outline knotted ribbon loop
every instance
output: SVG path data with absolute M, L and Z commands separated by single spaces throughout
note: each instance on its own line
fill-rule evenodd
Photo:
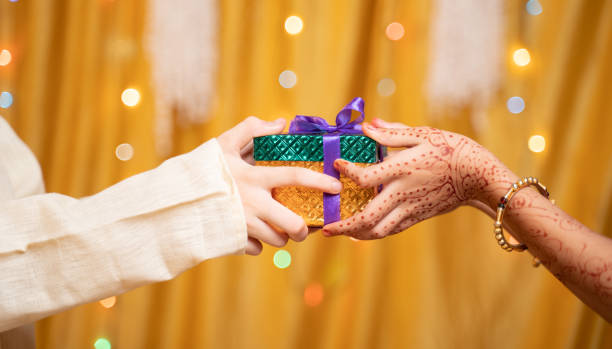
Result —
M 324 173 L 339 179 L 339 174 L 333 165 L 334 161 L 341 157 L 340 140 L 340 135 L 345 134 L 362 134 L 361 124 L 364 120 L 364 100 L 360 97 L 356 97 L 339 112 L 336 117 L 336 125 L 329 125 L 326 120 L 320 117 L 311 116 L 297 115 L 291 123 L 289 130 L 289 134 L 323 134 Z M 340 220 L 340 195 L 323 193 L 324 224 L 329 224 Z M 360 112 L 360 116 L 352 121 L 352 111 Z
M 362 134 L 361 124 L 364 120 L 364 100 L 360 97 L 356 97 L 339 112 L 336 117 L 336 125 L 330 125 L 324 118 L 312 116 L 297 115 L 291 123 L 289 129 L 289 134 L 325 134 L 338 132 L 342 134 Z M 352 111 L 356 111 L 360 113 L 360 116 L 351 122 L 352 115 Z

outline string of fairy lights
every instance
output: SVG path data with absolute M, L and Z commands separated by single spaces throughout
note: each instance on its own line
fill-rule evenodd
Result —
M 305 286 L 303 292 L 303 300 L 305 305 L 309 307 L 315 307 L 323 302 L 325 295 L 325 290 L 321 282 L 313 281 Z M 120 99 L 126 108 L 136 108 L 141 101 L 141 95 L 137 88 L 127 87 L 121 92 Z M 284 22 L 284 28 L 287 34 L 292 37 L 300 34 L 304 29 L 304 20 L 299 16 L 293 15 L 286 18 Z M 384 35 L 392 42 L 400 41 L 406 33 L 404 26 L 398 22 L 391 22 L 385 28 Z M 378 94 L 382 97 L 388 97 L 394 94 L 396 90 L 396 83 L 391 77 L 383 77 L 378 82 L 376 88 Z M 298 83 L 298 75 L 293 70 L 287 69 L 279 73 L 278 80 L 281 87 L 287 89 L 294 88 Z M 279 269 L 286 269 L 291 266 L 292 258 L 290 252 L 284 249 L 278 249 L 273 256 L 273 265 Z M 531 61 L 531 56 L 528 48 L 518 48 L 512 54 L 512 60 L 517 67 L 527 68 Z M 512 114 L 520 114 L 525 110 L 526 106 L 524 99 L 520 96 L 513 96 L 508 99 L 506 104 L 508 111 Z M 128 143 L 121 143 L 115 147 L 115 155 L 118 160 L 127 161 L 133 158 L 134 148 Z M 542 135 L 535 134 L 529 138 L 527 146 L 530 151 L 537 153 L 544 151 L 547 142 Z M 10 65 L 13 61 L 13 56 L 9 48 L 0 48 L 0 70 Z M 528 0 L 525 8 L 528 15 L 539 16 L 543 11 L 541 4 L 536 0 Z M 13 104 L 13 94 L 9 91 L 0 91 L 0 108 L 9 109 Z M 99 337 L 94 340 L 94 349 L 111 349 L 111 343 L 107 338 Z M 112 309 L 117 302 L 117 297 L 113 296 L 99 301 L 100 306 L 106 309 Z M 18 2 L 18 0 L 7 0 L 11 2 Z

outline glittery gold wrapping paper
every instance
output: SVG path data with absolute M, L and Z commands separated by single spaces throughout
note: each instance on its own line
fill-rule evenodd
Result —
M 323 193 L 313 189 L 296 186 L 287 186 L 273 189 L 273 197 L 282 204 L 301 216 L 309 227 L 322 227 L 324 224 L 323 207 Z M 364 209 L 367 204 L 376 194 L 376 188 L 369 188 L 365 189 L 360 187 L 350 179 L 341 174 L 340 179 L 343 185 L 343 189 L 340 195 L 340 212 L 341 220 L 350 217 Z M 323 173 L 323 162 L 305 161 L 256 161 L 256 165 L 261 166 L 294 166 L 307 168 L 314 171 Z M 359 163 L 355 165 L 365 167 L 373 164 Z

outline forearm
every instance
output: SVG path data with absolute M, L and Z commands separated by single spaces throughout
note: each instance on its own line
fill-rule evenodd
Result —
M 191 153 L 169 160 L 156 169 L 127 179 L 93 196 L 79 200 L 56 194 L 37 195 L 0 204 L 0 332 L 33 321 L 76 305 L 118 294 L 148 283 L 167 280 L 209 258 L 242 251 L 246 244 L 246 226 L 239 197 L 232 179 L 224 165 L 220 151 L 214 143 L 208 143 Z
M 532 188 L 525 188 L 516 193 L 506 209 L 503 221 L 504 228 L 511 231 L 518 240 L 528 246 L 528 251 L 536 257 L 565 285 L 587 304 L 609 321 L 612 321 L 612 240 L 592 231 L 570 216 Z M 481 202 L 487 206 L 489 212 L 496 209 L 501 197 L 505 195 L 512 182 L 519 179 L 511 172 L 504 180 L 490 181 Z

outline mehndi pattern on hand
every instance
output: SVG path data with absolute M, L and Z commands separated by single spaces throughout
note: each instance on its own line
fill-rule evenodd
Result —
M 458 134 L 429 127 L 395 128 L 391 129 L 377 128 L 369 124 L 364 124 L 364 132 L 370 137 L 382 144 L 391 147 L 405 147 L 407 148 L 394 154 L 381 163 L 367 168 L 360 168 L 345 160 L 337 160 L 334 164 L 337 170 L 349 177 L 362 187 L 372 187 L 383 184 L 384 188 L 361 213 L 350 218 L 324 227 L 323 233 L 328 236 L 344 234 L 359 239 L 375 239 L 400 232 L 425 219 L 451 211 L 462 204 L 466 204 L 491 190 L 490 183 L 500 183 L 511 182 L 507 175 L 507 169 L 487 150 L 469 138 Z

